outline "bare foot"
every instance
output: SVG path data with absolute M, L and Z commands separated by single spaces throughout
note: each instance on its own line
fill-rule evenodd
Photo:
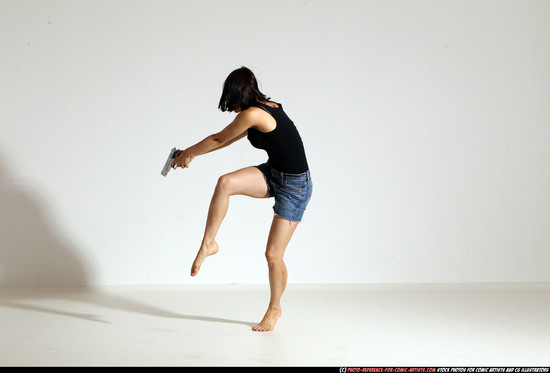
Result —
M 274 327 L 282 313 L 281 308 L 269 307 L 261 322 L 256 326 L 251 329 L 257 331 L 273 331 Z
M 207 243 L 203 242 L 194 262 L 192 266 L 191 272 L 191 276 L 195 276 L 198 272 L 202 263 L 207 256 L 213 255 L 217 253 L 219 248 L 217 243 L 213 240 L 212 243 Z

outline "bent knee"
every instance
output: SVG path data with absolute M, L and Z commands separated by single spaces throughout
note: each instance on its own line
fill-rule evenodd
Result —
M 219 177 L 216 188 L 221 191 L 228 194 L 231 194 L 234 183 L 233 182 L 232 177 L 230 174 L 226 174 Z

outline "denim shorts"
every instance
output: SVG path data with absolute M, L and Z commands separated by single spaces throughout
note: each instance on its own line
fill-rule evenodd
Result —
M 256 166 L 262 172 L 268 188 L 269 197 L 274 197 L 275 201 L 273 208 L 276 216 L 294 222 L 300 222 L 312 195 L 313 185 L 309 171 L 299 174 L 284 173 L 272 168 L 269 162 Z

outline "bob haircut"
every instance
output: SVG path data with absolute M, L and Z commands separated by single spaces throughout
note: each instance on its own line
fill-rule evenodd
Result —
M 265 95 L 259 90 L 257 81 L 253 72 L 244 66 L 231 72 L 224 82 L 223 91 L 220 99 L 218 108 L 223 112 L 227 111 L 232 112 L 239 108 L 242 112 L 252 106 L 255 102 L 262 101 L 268 101 L 270 98 Z

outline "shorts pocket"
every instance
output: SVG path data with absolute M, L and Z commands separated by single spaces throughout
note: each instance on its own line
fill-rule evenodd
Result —
M 303 191 L 303 190 L 307 185 L 307 181 L 300 178 L 293 178 L 285 177 L 284 181 L 284 185 L 289 188 L 298 191 Z

